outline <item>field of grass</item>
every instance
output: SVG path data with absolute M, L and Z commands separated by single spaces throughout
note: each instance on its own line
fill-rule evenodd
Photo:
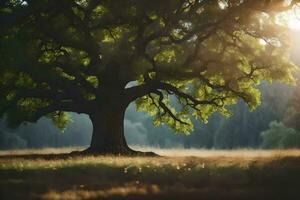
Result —
M 163 157 L 144 157 L 83 156 L 69 156 L 65 154 L 59 155 L 71 151 L 71 149 L 35 149 L 37 150 L 0 151 L 0 199 L 128 199 L 132 200 L 137 199 L 145 200 L 150 199 L 163 199 L 182 200 L 195 199 L 199 200 L 214 199 L 265 199 L 276 199 L 280 200 L 293 199 L 300 199 L 300 150 L 280 150 L 272 151 L 250 150 L 229 151 L 187 150 L 165 150 L 153 149 Z

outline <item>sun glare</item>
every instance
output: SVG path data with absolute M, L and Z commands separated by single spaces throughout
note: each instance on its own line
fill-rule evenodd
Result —
M 296 5 L 293 9 L 283 14 L 282 19 L 287 26 L 291 29 L 296 30 L 300 30 L 300 8 L 297 6 Z
M 287 24 L 289 28 L 294 29 L 300 30 L 300 19 L 296 18 L 292 18 L 292 16 L 289 20 L 288 18 Z

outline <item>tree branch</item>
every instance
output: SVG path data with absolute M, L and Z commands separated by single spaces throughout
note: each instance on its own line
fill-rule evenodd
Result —
M 57 111 L 73 112 L 82 113 L 86 113 L 86 110 L 82 108 L 82 105 L 66 102 L 56 102 L 52 104 L 51 105 L 40 108 L 28 119 L 25 121 L 31 122 L 35 122 L 39 120 L 42 117 L 50 113 Z

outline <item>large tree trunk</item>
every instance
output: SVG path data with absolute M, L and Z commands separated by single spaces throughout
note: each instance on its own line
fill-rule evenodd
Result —
M 152 152 L 145 152 L 135 151 L 129 148 L 126 142 L 124 131 L 124 121 L 125 111 L 128 105 L 116 104 L 112 104 L 108 103 L 95 110 L 95 113 L 90 114 L 90 118 L 92 122 L 93 126 L 93 130 L 91 144 L 89 148 L 84 151 L 84 153 L 91 154 L 110 154 L 119 155 L 142 156 L 158 156 Z
M 93 126 L 93 131 L 91 143 L 90 147 L 86 150 L 90 153 L 103 154 L 129 154 L 133 152 L 128 146 L 125 139 L 124 132 L 124 121 L 125 111 L 127 106 L 121 105 L 116 105 L 112 106 L 109 102 L 108 104 L 102 106 L 98 109 L 95 109 L 94 113 L 90 114 L 90 118 L 92 122 Z
M 99 93 L 101 93 L 100 97 L 96 99 L 94 104 L 92 110 L 89 111 L 89 116 L 93 125 L 93 130 L 91 144 L 89 148 L 84 151 L 84 153 L 93 154 L 105 154 L 128 155 L 140 155 L 155 156 L 156 154 L 149 152 L 143 152 L 135 151 L 129 148 L 126 142 L 124 131 L 124 123 L 125 111 L 132 99 L 128 98 L 128 97 L 124 92 L 123 86 L 114 85 L 113 82 L 108 84 L 104 84 Z

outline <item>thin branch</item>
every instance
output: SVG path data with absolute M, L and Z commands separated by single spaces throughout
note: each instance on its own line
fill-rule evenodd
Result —
M 162 115 L 168 114 L 171 118 L 180 123 L 186 125 L 191 125 L 188 123 L 183 121 L 176 116 L 167 105 L 163 102 L 164 96 L 162 92 L 158 90 L 157 89 L 154 93 L 158 95 L 159 97 L 159 101 L 158 99 L 159 106 L 163 109 L 164 113 Z

